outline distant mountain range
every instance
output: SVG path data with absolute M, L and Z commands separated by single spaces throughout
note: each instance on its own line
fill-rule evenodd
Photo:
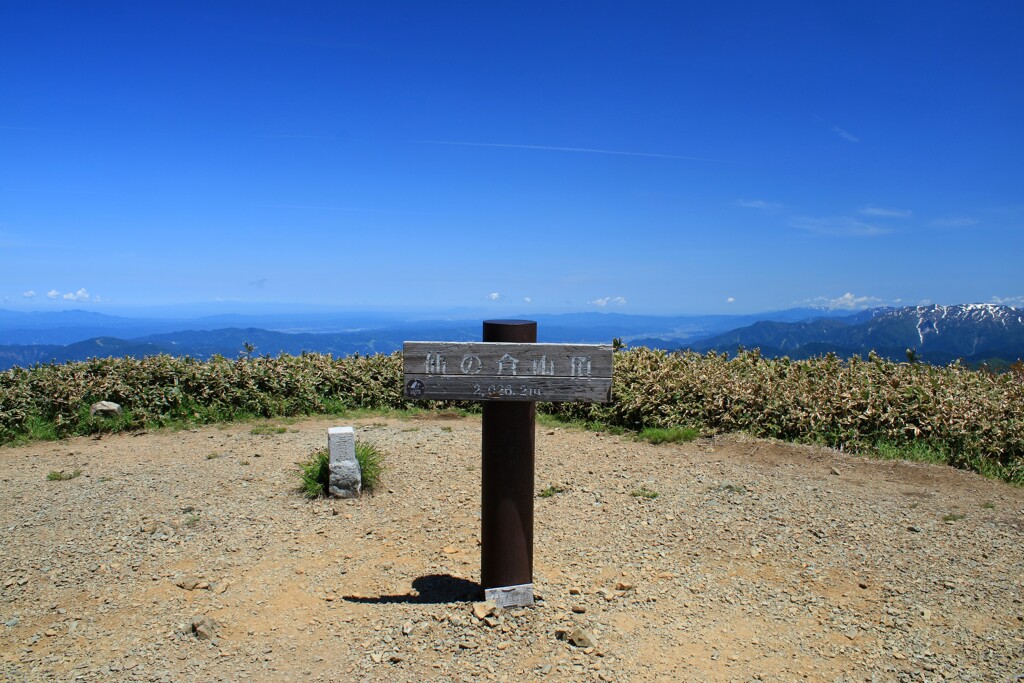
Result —
M 904 360 L 909 347 L 924 361 L 943 364 L 959 358 L 972 363 L 1000 359 L 1010 362 L 1024 356 L 1024 311 L 1006 306 L 974 304 L 970 305 L 870 309 L 853 314 L 819 309 L 793 309 L 756 315 L 654 316 L 591 313 L 527 316 L 538 321 L 538 337 L 541 342 L 607 343 L 617 337 L 631 346 L 735 353 L 738 348 L 760 348 L 763 355 L 802 358 L 833 352 L 845 357 L 870 351 L 895 360 Z M 337 355 L 391 353 L 408 340 L 479 341 L 481 320 L 403 320 L 396 316 L 363 314 L 244 316 L 219 316 L 195 319 L 134 319 L 81 311 L 54 313 L 24 313 L 0 310 L 0 370 L 37 363 L 76 361 L 93 357 L 142 356 L 161 353 L 205 359 L 217 354 L 233 358 L 244 352 L 245 343 L 253 345 L 257 354 L 319 352 Z
M 1024 310 L 1004 306 L 984 304 L 929 306 L 872 309 L 841 318 L 808 320 L 794 323 L 762 322 L 690 343 L 688 347 L 697 351 L 735 352 L 739 347 L 760 349 L 763 356 L 776 357 L 784 355 L 797 359 L 833 352 L 841 356 L 863 355 L 873 350 L 881 356 L 896 360 L 905 360 L 909 348 L 921 360 L 936 364 L 946 364 L 958 359 L 973 363 L 995 360 L 1013 361 L 1024 357 Z

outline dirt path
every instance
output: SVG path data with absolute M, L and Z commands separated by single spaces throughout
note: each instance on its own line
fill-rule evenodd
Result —
M 252 424 L 0 448 L 0 668 L 7 680 L 162 681 L 261 680 L 844 681 L 1018 681 L 1024 672 L 1024 490 L 947 468 L 869 461 L 825 450 L 736 437 L 657 447 L 625 438 L 557 428 L 538 427 L 537 490 L 556 484 L 563 492 L 536 499 L 535 582 L 543 600 L 534 608 L 506 610 L 482 622 L 470 612 L 479 565 L 480 418 L 431 419 L 354 421 L 358 438 L 376 444 L 387 457 L 383 491 L 356 501 L 304 501 L 296 492 L 293 463 L 326 443 L 327 421 L 301 421 L 282 434 L 253 435 Z M 580 648 L 556 637 L 557 629 L 586 628 L 595 645 Z M 190 624 L 202 615 L 215 621 L 212 641 L 198 638 Z M 83 472 L 69 481 L 46 481 L 48 471 Z

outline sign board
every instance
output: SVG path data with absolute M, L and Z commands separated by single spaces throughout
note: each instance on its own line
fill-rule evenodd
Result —
M 570 401 L 607 402 L 611 399 L 613 349 L 612 345 L 511 343 L 505 342 L 426 342 L 414 341 L 404 343 L 404 392 L 406 397 L 416 399 L 448 400 L 558 402 Z

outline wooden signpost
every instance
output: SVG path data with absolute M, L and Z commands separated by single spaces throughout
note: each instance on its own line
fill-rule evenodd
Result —
M 429 342 L 406 342 L 404 346 L 404 395 L 414 399 L 474 400 L 483 402 L 482 439 L 481 581 L 486 598 L 503 607 L 533 604 L 533 523 L 535 402 L 608 402 L 611 398 L 613 346 L 609 345 L 536 344 L 536 322 L 521 320 L 495 320 L 483 322 L 483 343 Z

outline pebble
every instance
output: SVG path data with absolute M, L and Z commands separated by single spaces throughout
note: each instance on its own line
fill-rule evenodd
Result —
M 471 608 L 472 613 L 476 619 L 481 620 L 495 613 L 497 606 L 494 601 L 486 601 L 482 602 L 478 602 L 473 604 Z

